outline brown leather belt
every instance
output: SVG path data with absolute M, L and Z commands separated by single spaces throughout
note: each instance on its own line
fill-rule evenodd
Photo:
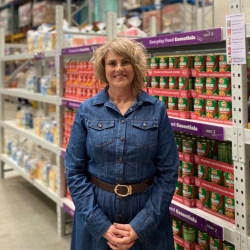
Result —
M 125 197 L 129 195 L 137 193 L 142 192 L 145 190 L 154 183 L 154 178 L 152 177 L 138 184 L 128 185 L 122 185 L 118 184 L 118 185 L 109 184 L 99 180 L 92 175 L 90 175 L 91 182 L 96 186 L 106 191 L 115 193 L 119 196 Z

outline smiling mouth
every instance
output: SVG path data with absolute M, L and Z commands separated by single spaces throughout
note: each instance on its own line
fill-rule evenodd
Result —
M 115 75 L 114 78 L 118 79 L 122 79 L 126 77 L 126 75 Z

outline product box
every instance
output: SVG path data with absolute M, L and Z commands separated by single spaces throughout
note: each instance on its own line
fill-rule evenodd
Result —
M 125 0 L 124 2 L 123 0 L 123 5 L 126 11 L 127 10 L 133 9 L 137 8 L 142 7 L 142 0 Z M 152 0 L 144 0 L 144 6 L 149 6 L 154 4 L 154 1 Z
M 161 33 L 162 27 L 162 18 L 161 11 L 159 10 L 152 10 L 154 11 L 149 11 L 143 12 L 143 30 L 146 34 L 150 35 L 150 21 L 151 17 L 155 16 L 156 17 L 157 33 Z
M 184 7 L 183 3 L 174 3 L 176 4 L 172 4 L 164 5 L 162 9 L 162 33 L 174 33 L 183 31 L 184 25 Z M 188 4 L 187 3 L 186 16 L 186 31 L 191 31 L 194 29 L 195 21 L 195 17 L 192 10 L 192 5 Z
M 27 26 L 31 26 L 31 18 L 32 14 L 31 9 L 31 3 L 29 3 L 19 6 L 18 10 L 18 14 L 19 24 L 18 22 L 19 28 Z

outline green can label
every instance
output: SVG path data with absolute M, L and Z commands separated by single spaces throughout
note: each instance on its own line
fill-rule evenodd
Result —
M 227 55 L 220 55 L 219 58 L 219 72 L 231 72 L 231 67 L 230 63 L 228 66 L 227 61 Z
M 178 244 L 175 242 L 174 243 L 175 250 L 183 250 L 183 247 Z
M 218 108 L 218 102 L 215 100 L 206 100 L 206 117 L 210 118 L 219 119 Z
M 198 94 L 206 94 L 206 78 L 202 77 L 196 77 L 195 80 L 194 84 L 194 88 Z
M 169 57 L 169 69 L 178 69 L 179 63 L 179 57 Z
M 196 186 L 192 185 L 183 184 L 183 197 L 187 199 L 195 199 L 197 196 L 197 190 Z
M 178 177 L 182 177 L 182 162 L 181 162 L 178 169 Z
M 222 120 L 232 120 L 232 104 L 231 102 L 223 101 L 219 101 L 219 119 Z
M 143 88 L 145 88 L 149 87 L 149 77 L 145 77 Z
M 197 144 L 197 155 L 201 156 L 202 157 L 211 158 L 211 142 L 206 140 L 202 141 L 204 140 L 200 141 L 198 141 Z
M 229 163 L 229 144 L 224 142 L 218 142 L 218 153 L 217 151 L 218 161 L 220 161 L 225 163 Z
M 178 151 L 178 152 L 182 152 L 182 138 L 176 136 L 175 139 L 176 144 Z
M 234 245 L 231 244 L 226 242 L 223 242 L 223 250 L 235 250 L 235 249 Z
M 219 56 L 217 55 L 210 55 L 212 56 L 207 56 L 206 59 L 206 72 L 218 72 L 219 70 Z
M 216 193 L 215 192 L 211 192 L 211 209 L 216 212 L 223 214 L 224 214 L 224 196 Z
M 193 61 L 194 61 L 192 56 L 182 56 L 180 57 L 179 68 L 182 69 L 188 69 L 193 68 Z
M 172 219 L 172 222 L 173 234 L 178 236 L 181 237 L 182 235 L 182 222 L 179 220 Z
M 222 241 L 211 236 L 210 237 L 210 245 L 209 243 L 210 250 L 222 250 Z
M 218 78 L 207 78 L 206 83 L 206 94 L 209 95 L 218 95 Z
M 179 98 L 178 101 L 178 110 L 181 111 L 191 111 L 192 109 L 192 99 L 188 98 Z
M 218 160 L 218 141 L 216 140 L 211 140 L 212 150 L 212 159 L 214 160 Z
M 169 80 L 168 77 L 160 77 L 160 89 L 168 89 Z
M 171 110 L 177 110 L 178 108 L 178 98 L 174 97 L 169 97 L 168 100 L 168 109 Z
M 206 70 L 206 56 L 195 56 L 194 63 L 194 68 L 199 72 L 205 72 Z
M 192 90 L 193 88 L 193 78 L 183 77 L 179 77 L 179 90 Z
M 228 144 L 228 164 L 232 165 L 233 164 L 232 155 L 232 144 L 230 141 Z
M 159 100 L 164 103 L 166 108 L 168 107 L 168 98 L 164 96 L 159 96 Z
M 209 250 L 209 235 L 206 233 L 199 230 L 197 230 L 198 239 L 198 243 L 200 247 L 201 245 L 202 250 Z
M 211 178 L 211 168 L 209 167 L 198 164 L 197 166 L 198 174 L 198 178 L 203 180 L 208 181 L 210 182 Z
M 159 88 L 159 77 L 155 76 L 151 77 L 151 88 Z
M 159 58 L 151 58 L 150 61 L 150 69 L 158 69 L 159 67 Z
M 211 199 L 210 192 L 210 191 L 203 188 L 199 188 L 198 194 L 199 198 L 199 201 L 202 202 L 203 206 L 209 208 L 210 208 Z
M 182 227 L 183 234 L 183 238 L 184 240 L 189 242 L 191 243 L 196 241 L 196 228 L 185 224 L 183 224 Z
M 190 163 L 182 161 L 182 177 L 187 176 L 187 177 L 191 177 L 195 175 L 195 165 L 194 163 Z
M 162 69 L 167 69 L 168 67 L 168 58 L 164 57 L 160 57 L 162 58 L 159 58 L 159 68 Z
M 202 116 L 205 117 L 206 115 L 206 104 L 204 99 L 198 99 L 194 98 L 194 111 L 198 116 Z
M 223 198 L 225 199 L 225 214 L 226 216 L 234 219 L 235 217 L 235 200 L 231 198 L 227 197 Z
M 224 181 L 223 175 L 223 171 L 211 168 L 211 182 L 218 185 L 222 185 L 223 187 L 223 179 Z
M 224 173 L 224 186 L 230 189 L 234 189 L 234 174 L 229 173 L 225 172 Z
M 218 82 L 219 96 L 231 96 L 231 79 L 229 78 L 219 78 Z
M 169 77 L 169 89 L 175 90 L 178 89 L 178 80 L 179 82 L 178 77 Z
M 186 154 L 194 154 L 196 146 L 196 141 L 195 141 L 191 139 L 183 139 L 183 143 L 182 146 L 183 144 L 182 152 Z

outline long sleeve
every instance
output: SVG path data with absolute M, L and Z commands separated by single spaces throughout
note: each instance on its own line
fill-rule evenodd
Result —
M 72 198 L 77 212 L 82 219 L 82 223 L 86 226 L 91 235 L 98 241 L 102 236 L 108 229 L 112 225 L 110 221 L 104 213 L 100 208 L 96 202 L 95 196 L 92 184 L 89 180 L 87 168 L 88 166 L 88 160 L 86 144 L 87 130 L 84 123 L 83 112 L 83 104 L 81 104 L 77 112 L 76 117 L 74 123 L 72 127 L 70 140 L 66 151 L 65 164 L 67 181 Z
M 158 142 L 158 150 L 156 160 L 157 168 L 154 183 L 153 190 L 149 198 L 144 207 L 136 216 L 130 223 L 131 226 L 137 234 L 141 242 L 144 242 L 159 226 L 167 213 L 169 213 L 169 208 L 172 198 L 174 194 L 178 177 L 178 172 L 179 158 L 178 153 L 173 134 L 170 122 L 168 118 L 166 110 L 163 104 L 161 107 L 161 116 L 159 125 Z

